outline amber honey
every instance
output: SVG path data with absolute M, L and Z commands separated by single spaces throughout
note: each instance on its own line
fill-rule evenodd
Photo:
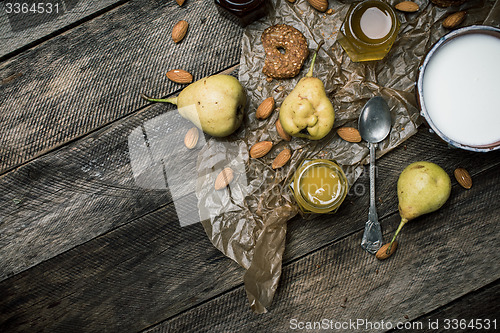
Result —
M 383 1 L 373 0 L 354 3 L 350 8 L 340 30 L 338 40 L 341 45 L 352 60 L 356 62 L 365 61 L 370 61 L 383 59 L 390 50 L 397 36 L 399 30 L 400 24 L 392 7 Z
M 308 160 L 303 163 L 296 172 L 291 186 L 296 200 L 299 206 L 303 212 L 308 213 L 312 212 L 317 213 L 332 213 L 336 211 L 346 197 L 348 190 L 348 183 L 345 174 L 338 164 L 330 160 L 316 159 L 318 160 Z

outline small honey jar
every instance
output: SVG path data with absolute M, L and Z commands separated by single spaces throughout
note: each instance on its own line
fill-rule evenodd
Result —
M 379 60 L 383 59 L 391 48 L 397 36 L 400 27 L 400 23 L 393 8 L 385 2 L 377 0 L 371 0 L 355 3 L 349 8 L 348 12 L 339 32 L 338 41 L 349 56 L 351 60 L 355 62 Z
M 300 209 L 305 213 L 334 213 L 345 199 L 349 188 L 347 179 L 343 171 L 338 164 L 331 160 L 320 159 L 314 160 L 305 160 L 295 173 L 293 180 L 290 186 Z

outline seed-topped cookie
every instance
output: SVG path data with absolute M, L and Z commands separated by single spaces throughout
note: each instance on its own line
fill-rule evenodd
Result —
M 265 29 L 261 38 L 266 54 L 265 63 L 263 69 L 263 73 L 270 77 L 280 79 L 291 78 L 297 75 L 302 67 L 309 53 L 306 39 L 302 33 L 294 27 L 284 24 L 278 24 Z

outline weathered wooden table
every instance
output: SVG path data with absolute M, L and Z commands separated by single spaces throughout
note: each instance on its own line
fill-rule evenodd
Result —
M 7 14 L 8 1 L 0 2 L 0 191 L 0 332 L 133 332 L 138 331 L 193 332 L 285 332 L 317 327 L 350 331 L 388 331 L 399 323 L 426 331 L 473 331 L 469 325 L 500 326 L 499 244 L 500 218 L 500 152 L 481 154 L 448 148 L 423 126 L 410 140 L 378 160 L 378 210 L 386 240 L 399 224 L 395 183 L 404 166 L 421 159 L 438 163 L 451 175 L 458 165 L 470 171 L 474 184 L 470 190 L 462 189 L 453 178 L 452 196 L 442 209 L 408 224 L 399 238 L 401 245 L 395 257 L 382 263 L 362 250 L 359 245 L 367 215 L 368 193 L 349 197 L 335 216 L 306 220 L 296 217 L 289 222 L 281 281 L 269 313 L 258 316 L 250 311 L 242 281 L 243 269 L 213 247 L 199 222 L 181 228 L 169 189 L 145 189 L 137 186 L 131 169 L 128 142 L 130 132 L 174 107 L 148 104 L 139 98 L 141 91 L 164 97 L 179 92 L 182 86 L 166 80 L 165 71 L 181 67 L 195 74 L 195 79 L 223 71 L 230 72 L 239 64 L 242 29 L 219 15 L 212 1 L 190 1 L 180 7 L 173 1 L 63 1 L 53 1 L 52 14 Z M 169 35 L 174 24 L 183 18 L 190 23 L 187 39 L 175 45 Z M 357 181 L 368 188 L 367 176 Z

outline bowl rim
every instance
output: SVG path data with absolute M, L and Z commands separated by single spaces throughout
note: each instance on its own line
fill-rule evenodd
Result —
M 500 28 L 484 25 L 472 25 L 452 31 L 440 38 L 431 48 L 424 57 L 423 61 L 418 70 L 418 75 L 416 85 L 417 100 L 421 116 L 423 116 L 431 128 L 439 137 L 450 145 L 454 147 L 476 152 L 487 152 L 500 149 L 500 141 L 485 145 L 467 145 L 456 141 L 449 138 L 439 130 L 439 128 L 433 123 L 425 105 L 423 95 L 423 77 L 427 66 L 434 53 L 438 51 L 441 47 L 451 40 L 458 37 L 469 34 L 482 33 L 486 33 L 490 35 L 497 35 L 500 39 Z

